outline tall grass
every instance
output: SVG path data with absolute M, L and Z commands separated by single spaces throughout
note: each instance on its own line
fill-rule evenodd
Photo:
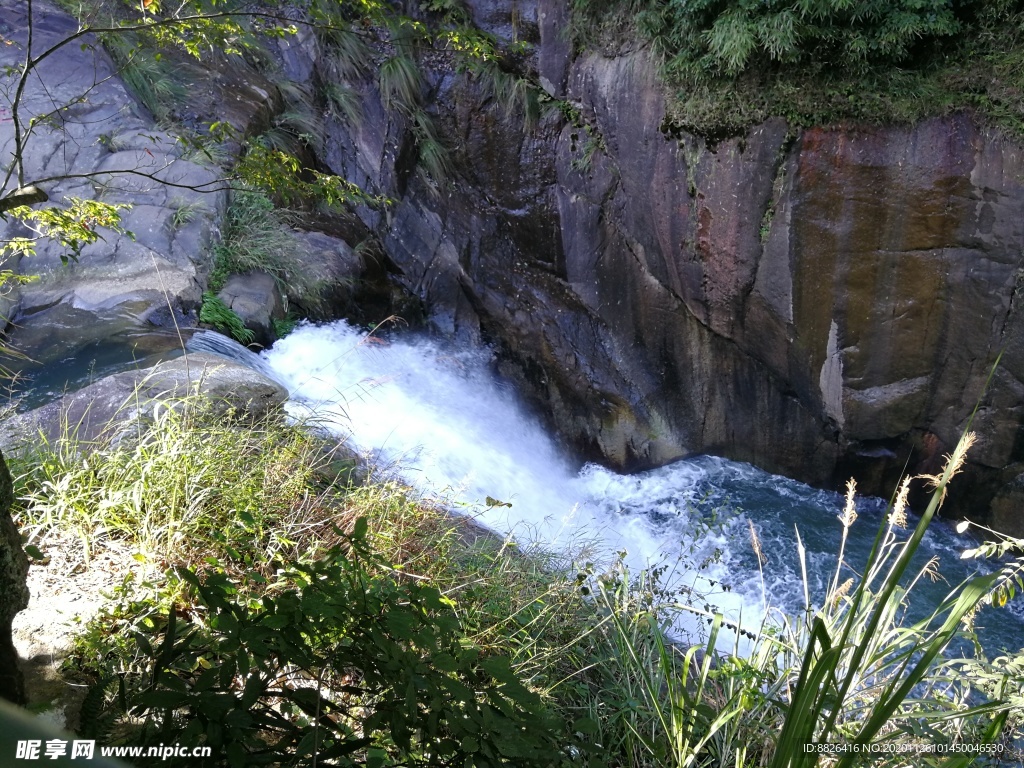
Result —
M 964 745 L 995 749 L 1021 738 L 1022 697 L 1012 676 L 1021 660 L 990 663 L 976 646 L 973 659 L 942 656 L 957 639 L 975 647 L 970 618 L 999 582 L 1000 574 L 977 576 L 957 586 L 926 619 L 911 623 L 904 617 L 916 583 L 934 574 L 935 562 L 911 570 L 911 562 L 953 476 L 958 472 L 974 436 L 965 435 L 939 475 L 926 479 L 935 487 L 932 501 L 908 537 L 902 537 L 910 481 L 905 481 L 879 530 L 869 559 L 856 569 L 844 561 L 843 546 L 827 593 L 819 607 L 808 602 L 803 616 L 766 615 L 747 650 L 736 634 L 730 648 L 722 649 L 723 616 L 680 603 L 638 610 L 630 602 L 626 580 L 603 585 L 599 596 L 614 625 L 612 660 L 621 667 L 615 675 L 643 705 L 632 710 L 627 723 L 632 742 L 624 747 L 636 765 L 769 765 L 775 768 L 823 763 L 839 766 L 866 764 L 869 751 L 876 764 L 906 765 L 907 754 L 922 750 L 914 765 L 930 763 L 926 750 L 938 748 L 958 757 L 943 765 L 961 765 Z M 665 640 L 681 612 L 704 614 L 712 627 L 705 644 L 683 649 Z M 842 543 L 857 518 L 852 484 L 842 518 Z M 848 750 L 834 756 L 807 751 L 813 744 L 841 744 Z
M 265 272 L 273 277 L 284 295 L 302 296 L 302 304 L 312 316 L 320 317 L 328 312 L 322 295 L 323 285 L 302 270 L 298 251 L 299 245 L 289 229 L 289 211 L 276 207 L 266 194 L 253 190 L 234 191 L 225 219 L 221 241 L 214 246 L 214 265 L 209 280 L 210 291 L 219 291 L 231 274 L 244 274 L 255 271 Z
M 118 65 L 120 75 L 130 90 L 149 111 L 158 122 L 166 120 L 185 102 L 186 86 L 176 78 L 173 66 L 161 57 L 157 51 L 145 45 L 137 35 L 125 33 L 112 33 L 101 36 L 102 42 Z
M 806 752 L 805 743 L 833 743 L 875 748 L 1007 744 L 1024 736 L 1023 658 L 943 657 L 958 638 L 973 646 L 970 618 L 995 585 L 1014 579 L 1002 571 L 958 585 L 925 621 L 905 622 L 905 608 L 933 565 L 910 568 L 911 559 L 970 443 L 961 442 L 942 474 L 930 479 L 936 488 L 933 504 L 909 534 L 902 534 L 908 485 L 903 486 L 880 530 L 867 563 L 847 563 L 842 551 L 825 598 L 796 617 L 770 611 L 754 630 L 734 628 L 699 599 L 665 584 L 665 568 L 630 574 L 620 562 L 601 572 L 586 549 L 556 554 L 487 532 L 391 481 L 347 482 L 352 465 L 329 443 L 273 415 L 253 424 L 214 419 L 194 400 L 173 407 L 159 406 L 150 421 L 112 443 L 83 446 L 71 436 L 17 462 L 20 523 L 42 550 L 52 529 L 72 530 L 92 549 L 113 537 L 129 544 L 148 561 L 193 570 L 216 562 L 232 613 L 247 622 L 269 620 L 260 607 L 268 582 L 289 568 L 322 567 L 319 556 L 333 548 L 356 520 L 366 520 L 368 578 L 430 586 L 457 619 L 460 636 L 483 658 L 505 658 L 511 674 L 559 716 L 565 752 L 552 752 L 550 764 L 627 767 L 849 765 L 862 763 L 863 752 L 829 757 Z M 199 638 L 224 629 L 205 625 L 199 597 L 169 575 L 166 584 L 123 585 L 117 606 L 91 626 L 78 655 L 79 672 L 93 676 L 101 700 L 114 707 L 116 671 L 150 669 L 153 663 L 130 637 L 154 632 L 153 649 L 173 630 L 163 618 L 173 601 Z M 683 614 L 709 622 L 706 636 L 694 646 L 680 644 L 678 628 Z M 842 521 L 844 535 L 856 523 L 856 500 L 851 489 Z M 906 765 L 906 753 L 878 754 L 880 764 Z M 966 764 L 923 754 L 914 764 Z M 231 678 L 221 677 L 224 693 L 231 693 Z M 327 648 L 310 650 L 327 659 Z
M 117 441 L 97 444 L 81 442 L 71 432 L 51 445 L 41 445 L 36 453 L 11 460 L 17 478 L 20 524 L 35 544 L 45 549 L 48 531 L 55 529 L 73 532 L 90 550 L 110 537 L 126 541 L 152 562 L 195 563 L 210 555 L 231 562 L 259 562 L 263 568 L 281 559 L 294 559 L 314 544 L 321 520 L 316 519 L 336 488 L 329 482 L 321 483 L 320 476 L 338 458 L 319 440 L 275 415 L 249 425 L 211 419 L 202 398 L 192 397 L 176 403 L 155 405 L 148 421 L 139 423 L 135 439 L 128 439 L 123 429 Z

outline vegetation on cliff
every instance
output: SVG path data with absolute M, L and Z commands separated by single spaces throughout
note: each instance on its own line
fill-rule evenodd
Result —
M 970 108 L 991 123 L 1015 134 L 1024 134 L 1024 113 L 1021 109 L 1024 7 L 1011 0 L 932 0 L 893 2 L 878 0 L 772 0 L 768 2 L 705 0 L 681 4 L 655 0 L 575 0 L 574 5 L 577 43 L 586 46 L 602 40 L 607 44 L 635 34 L 648 41 L 662 61 L 663 76 L 675 95 L 668 120 L 673 126 L 712 138 L 742 134 L 748 127 L 772 116 L 782 116 L 795 126 L 827 125 L 843 120 L 877 123 L 906 122 Z

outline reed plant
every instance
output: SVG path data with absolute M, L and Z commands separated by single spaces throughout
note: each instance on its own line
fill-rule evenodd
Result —
M 631 742 L 623 747 L 634 765 L 685 766 L 720 765 L 766 765 L 775 768 L 816 765 L 908 764 L 907 754 L 914 755 L 913 765 L 966 765 L 977 758 L 1001 754 L 1021 739 L 1022 698 L 1019 656 L 988 662 L 972 633 L 972 617 L 998 586 L 1014 579 L 1005 570 L 976 576 L 953 588 L 946 599 L 923 620 L 910 622 L 905 614 L 916 583 L 935 574 L 936 562 L 911 567 L 923 537 L 944 498 L 949 482 L 960 470 L 975 436 L 966 433 L 950 456 L 941 474 L 924 478 L 934 489 L 929 505 L 906 538 L 899 533 L 907 524 L 906 505 L 911 479 L 904 480 L 881 525 L 867 562 L 855 570 L 844 558 L 846 534 L 857 518 L 854 484 L 848 487 L 837 566 L 820 606 L 812 603 L 804 565 L 805 612 L 800 617 L 769 610 L 755 632 L 725 623 L 721 614 L 686 603 L 664 603 L 638 609 L 629 595 L 647 590 L 643 582 L 623 578 L 601 584 L 600 600 L 615 630 L 610 637 L 616 685 L 628 685 L 634 706 L 626 718 Z M 686 648 L 669 641 L 681 614 L 697 614 L 711 623 L 705 642 Z M 962 659 L 950 650 L 958 640 L 976 653 Z M 722 648 L 727 628 L 733 641 Z

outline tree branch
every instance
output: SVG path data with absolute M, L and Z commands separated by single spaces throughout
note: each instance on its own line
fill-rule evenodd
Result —
M 49 201 L 49 197 L 46 192 L 33 185 L 25 187 L 20 187 L 10 194 L 4 197 L 0 198 L 0 215 L 11 209 L 22 206 L 27 206 Z

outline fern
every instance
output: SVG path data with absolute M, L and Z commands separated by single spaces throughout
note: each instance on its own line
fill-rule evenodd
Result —
M 124 687 L 123 678 L 116 676 L 106 676 L 98 679 L 89 686 L 79 709 L 79 733 L 82 737 L 104 743 L 110 743 L 113 730 L 119 718 L 124 712 L 123 707 L 119 712 L 116 705 L 124 700 Z M 108 704 L 108 691 L 116 681 L 117 696 Z
M 255 335 L 250 329 L 246 328 L 239 315 L 232 310 L 217 296 L 209 291 L 203 294 L 203 301 L 200 311 L 199 318 L 200 322 L 211 325 L 218 330 L 229 335 L 240 343 L 248 345 L 254 341 Z

